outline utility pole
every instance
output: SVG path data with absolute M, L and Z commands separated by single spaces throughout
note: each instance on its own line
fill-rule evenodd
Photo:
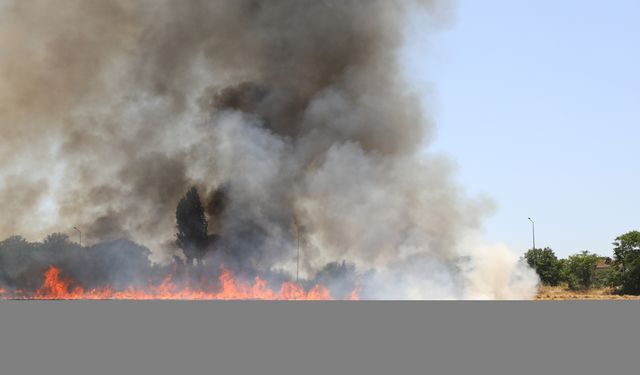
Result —
M 300 251 L 300 238 L 299 227 L 297 223 L 296 223 L 297 243 L 297 261 L 296 278 L 296 282 L 299 282 L 299 271 Z
M 77 231 L 79 234 L 79 244 L 81 248 L 82 246 L 82 233 L 78 228 L 74 226 L 73 229 Z
M 532 223 L 532 232 L 533 246 L 533 250 L 537 249 L 536 248 L 535 241 L 535 223 L 529 216 L 528 220 Z

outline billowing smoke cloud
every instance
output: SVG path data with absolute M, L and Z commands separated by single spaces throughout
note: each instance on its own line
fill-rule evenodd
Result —
M 420 152 L 428 142 L 432 126 L 398 69 L 397 57 L 407 10 L 414 6 L 426 7 L 436 25 L 450 5 L 438 1 L 246 0 L 207 0 L 17 1 L 4 1 L 0 7 L 0 164 L 0 235 L 22 234 L 33 237 L 81 225 L 90 243 L 128 236 L 153 248 L 155 260 L 170 259 L 175 229 L 175 205 L 191 184 L 199 187 L 212 218 L 211 228 L 220 238 L 214 257 L 224 257 L 227 262 L 261 271 L 294 268 L 298 236 L 302 242 L 301 273 L 309 277 L 329 262 L 343 260 L 370 271 L 368 293 L 371 297 L 412 298 L 529 297 L 536 280 L 502 249 L 465 250 L 461 238 L 477 229 L 490 204 L 468 198 L 451 179 L 451 168 L 446 159 Z

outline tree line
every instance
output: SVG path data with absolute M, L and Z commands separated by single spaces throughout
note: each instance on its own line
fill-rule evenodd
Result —
M 613 243 L 613 252 L 612 257 L 602 257 L 588 251 L 584 251 L 570 256 L 565 259 L 559 259 L 551 248 L 547 247 L 528 250 L 524 255 L 524 259 L 537 273 L 543 285 L 556 286 L 564 283 L 571 289 L 587 289 L 593 287 L 611 287 L 616 293 L 640 295 L 640 231 L 631 231 L 617 237 Z
M 151 249 L 126 238 L 83 246 L 73 241 L 65 233 L 52 233 L 39 242 L 32 242 L 21 236 L 15 235 L 0 241 L 0 290 L 32 292 L 42 286 L 44 273 L 52 266 L 62 269 L 64 277 L 74 281 L 74 285 L 89 289 L 108 286 L 117 292 L 132 287 L 141 288 L 162 283 L 169 274 L 177 285 L 197 285 L 202 280 L 218 280 L 220 270 L 219 265 L 223 264 L 244 280 L 254 280 L 258 273 L 250 259 L 239 266 L 235 261 L 243 261 L 243 254 L 234 254 L 233 248 L 222 248 L 221 241 L 223 237 L 221 226 L 223 215 L 229 199 L 224 188 L 217 189 L 203 204 L 197 188 L 190 188 L 178 203 L 176 209 L 175 244 L 182 254 L 174 253 L 168 263 L 154 263 L 150 261 Z M 358 281 L 370 275 L 358 273 L 354 264 L 343 261 L 331 261 L 307 279 L 298 281 L 307 289 L 319 284 L 328 288 L 335 299 L 347 298 L 356 287 Z M 269 282 L 270 287 L 277 289 L 283 282 L 291 280 L 290 274 L 282 270 L 261 270 L 259 275 Z M 360 294 L 366 297 L 367 289 L 362 289 Z M 218 258 L 210 257 L 218 251 Z

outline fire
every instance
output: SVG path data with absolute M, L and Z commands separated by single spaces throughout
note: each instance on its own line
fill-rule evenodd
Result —
M 167 276 L 159 285 L 154 285 L 144 289 L 132 287 L 121 291 L 116 291 L 107 286 L 94 289 L 86 290 L 64 275 L 60 269 L 51 265 L 44 275 L 44 281 L 38 290 L 31 295 L 19 292 L 10 295 L 4 290 L 0 288 L 0 298 L 59 300 L 67 299 L 72 300 L 217 300 L 332 300 L 333 298 L 327 288 L 320 285 L 316 285 L 306 291 L 301 284 L 289 281 L 282 284 L 279 290 L 272 290 L 264 279 L 256 277 L 252 284 L 238 279 L 228 270 L 223 267 L 216 286 L 201 279 L 199 288 L 193 288 L 188 285 L 180 286 L 175 283 L 172 275 Z M 354 300 L 358 299 L 357 291 L 353 291 L 348 299 Z

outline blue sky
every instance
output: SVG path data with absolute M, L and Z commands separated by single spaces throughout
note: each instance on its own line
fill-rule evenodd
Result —
M 536 222 L 536 247 L 549 246 L 563 257 L 585 249 L 609 256 L 612 251 L 611 243 L 617 235 L 640 227 L 640 0 L 589 1 L 551 1 L 463 0 L 458 2 L 451 25 L 434 36 L 424 32 L 429 22 L 419 13 L 413 14 L 408 30 L 407 47 L 403 55 L 407 76 L 424 98 L 424 105 L 436 122 L 435 139 L 429 149 L 448 154 L 458 165 L 457 178 L 471 195 L 487 194 L 497 203 L 497 212 L 484 223 L 486 238 L 493 242 L 502 242 L 523 253 L 531 244 L 530 215 Z

